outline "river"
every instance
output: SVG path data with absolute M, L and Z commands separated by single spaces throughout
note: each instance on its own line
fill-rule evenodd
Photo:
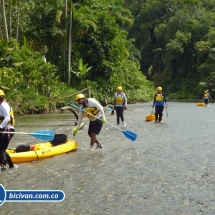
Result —
M 215 161 L 214 131 L 215 119 L 214 115 L 215 103 L 207 107 L 198 107 L 195 103 L 169 102 L 168 109 L 164 111 L 164 118 L 161 123 L 145 122 L 145 116 L 151 112 L 151 102 L 149 103 L 141 103 L 128 105 L 128 109 L 124 115 L 128 127 L 120 129 L 132 131 L 138 135 L 136 141 L 131 141 L 120 131 L 106 123 L 98 137 L 104 146 L 102 150 L 89 151 L 89 139 L 87 135 L 87 125 L 83 128 L 75 138 L 79 142 L 79 147 L 76 151 L 46 159 L 25 163 L 19 163 L 19 168 L 2 173 L 0 172 L 0 183 L 8 190 L 63 190 L 66 198 L 60 202 L 5 202 L 0 208 L 0 214 L 33 215 L 47 214 L 80 215 L 184 215 L 215 214 Z M 58 133 L 67 134 L 69 138 L 73 138 L 71 131 L 74 127 L 74 118 L 71 112 L 65 112 L 60 114 L 35 115 L 16 117 L 16 131 L 31 132 L 37 130 L 50 129 Z M 17 135 L 12 139 L 9 147 L 15 147 L 20 144 L 29 144 L 42 142 L 29 135 Z M 107 110 L 106 117 L 109 123 L 116 125 L 116 115 L 112 115 Z M 86 118 L 84 122 L 88 123 Z

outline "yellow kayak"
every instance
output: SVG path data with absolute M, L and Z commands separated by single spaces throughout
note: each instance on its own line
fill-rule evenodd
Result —
M 197 103 L 196 106 L 205 106 L 205 104 L 203 103 Z
M 33 161 L 37 160 L 52 157 L 61 154 L 69 152 L 74 150 L 77 149 L 78 145 L 78 144 L 75 140 L 69 139 L 68 139 L 66 143 L 55 146 L 54 146 L 49 142 L 44 143 L 40 143 L 33 145 L 34 149 L 35 150 L 29 151 L 16 153 L 15 151 L 15 147 L 14 149 L 8 149 L 6 150 L 9 154 L 11 158 L 14 163 L 20 162 L 24 162 Z
M 147 122 L 154 121 L 155 121 L 155 114 L 153 113 L 154 114 L 150 114 L 146 115 L 145 119 L 146 119 Z M 162 115 L 162 119 L 163 121 L 163 117 Z
M 146 117 L 146 121 L 154 121 L 155 119 L 155 114 L 149 114 L 147 115 L 146 115 L 145 119 Z

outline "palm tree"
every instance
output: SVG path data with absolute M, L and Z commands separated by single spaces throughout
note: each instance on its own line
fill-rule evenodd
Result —
M 70 5 L 70 20 L 69 27 L 68 52 L 68 86 L 70 86 L 70 82 L 71 66 L 71 59 L 73 40 L 74 38 L 81 34 L 84 34 L 84 30 L 82 29 L 85 27 L 92 26 L 95 31 L 97 28 L 96 24 L 93 21 L 86 18 L 86 10 L 90 10 L 88 9 L 90 8 L 82 7 L 77 10 L 75 10 L 75 8 L 73 5 L 73 4 L 72 0 L 71 0 Z

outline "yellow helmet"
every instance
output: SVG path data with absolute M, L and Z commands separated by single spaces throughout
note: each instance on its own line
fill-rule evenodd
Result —
M 75 99 L 76 101 L 82 98 L 84 98 L 86 97 L 82 94 L 77 94 L 75 97 Z
M 156 89 L 162 91 L 162 87 L 159 87 Z
M 0 96 L 5 96 L 4 91 L 0 90 Z
M 117 90 L 122 90 L 122 87 L 118 87 Z

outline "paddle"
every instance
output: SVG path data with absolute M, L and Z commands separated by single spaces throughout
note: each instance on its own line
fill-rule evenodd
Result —
M 133 141 L 135 141 L 137 137 L 137 134 L 134 133 L 130 131 L 126 130 L 122 130 L 119 128 L 107 122 L 106 123 L 119 130 L 122 131 L 125 136 L 129 139 Z M 100 118 L 95 116 L 91 114 L 85 110 L 73 104 L 70 104 L 71 106 L 84 112 L 85 112 L 90 115 L 93 116 L 98 119 L 101 120 Z
M 166 108 L 166 115 L 168 119 L 168 117 L 167 107 L 167 105 Z
M 151 114 L 154 114 L 154 107 L 152 107 Z
M 17 134 L 30 135 L 38 139 L 45 140 L 53 140 L 54 138 L 55 133 L 54 132 L 53 130 L 38 130 L 36 131 L 31 133 L 21 132 L 9 132 L 5 131 L 0 133 L 11 134 Z
M 108 107 L 108 110 L 113 111 L 114 109 L 110 107 Z
M 115 114 L 114 113 L 114 109 L 110 107 L 107 109 L 111 111 L 111 115 Z

